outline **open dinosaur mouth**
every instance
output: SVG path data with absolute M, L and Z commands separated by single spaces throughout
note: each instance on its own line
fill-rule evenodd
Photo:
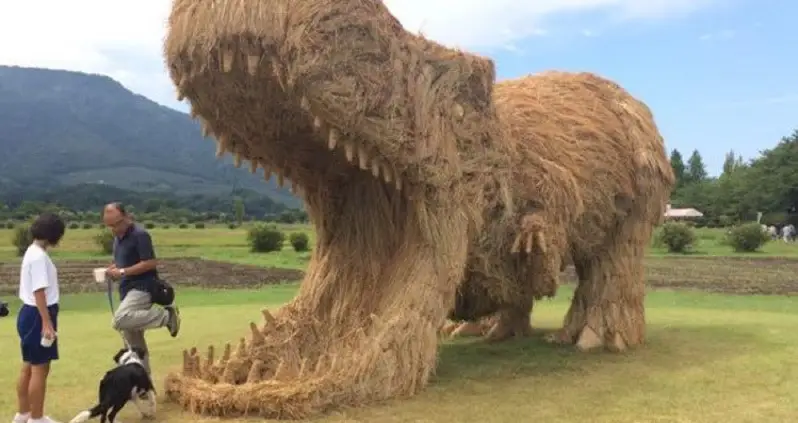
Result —
M 191 116 L 201 122 L 203 137 L 213 136 L 217 145 L 217 157 L 233 154 L 235 167 L 241 167 L 244 161 L 249 161 L 249 171 L 254 174 L 262 168 L 265 181 L 276 175 L 278 185 L 284 187 L 288 178 L 293 193 L 302 197 L 310 189 L 318 189 L 325 181 L 339 184 L 368 175 L 399 192 L 407 185 L 403 174 L 374 148 L 354 135 L 324 119 L 322 110 L 305 96 L 299 96 L 298 102 L 286 88 L 285 73 L 277 62 L 264 57 L 243 54 L 232 49 L 215 48 L 204 62 L 192 62 L 191 67 L 172 67 L 172 76 L 178 88 L 178 100 L 188 99 L 191 104 Z M 194 89 L 209 86 L 217 87 L 211 91 Z

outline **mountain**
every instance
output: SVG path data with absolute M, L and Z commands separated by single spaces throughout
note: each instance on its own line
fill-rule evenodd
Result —
M 224 195 L 236 189 L 252 190 L 295 208 L 300 203 L 288 190 L 278 187 L 274 180 L 264 182 L 262 173 L 252 174 L 246 168 L 235 168 L 230 157 L 215 159 L 215 142 L 202 137 L 199 124 L 186 114 L 158 104 L 127 89 L 110 77 L 69 71 L 0 66 L 0 152 L 0 189 L 51 190 L 63 185 L 104 184 L 128 190 L 187 195 Z

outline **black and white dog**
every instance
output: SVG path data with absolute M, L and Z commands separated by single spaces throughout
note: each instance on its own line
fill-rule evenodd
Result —
M 114 423 L 117 414 L 128 402 L 132 400 L 144 418 L 153 418 L 156 410 L 156 394 L 151 378 L 142 364 L 145 354 L 143 350 L 136 347 L 126 349 L 122 349 L 112 358 L 118 365 L 113 369 L 108 371 L 100 382 L 99 389 L 99 403 L 89 410 L 83 411 L 73 418 L 69 423 L 82 423 L 99 416 L 101 423 L 105 423 L 107 418 L 109 423 Z

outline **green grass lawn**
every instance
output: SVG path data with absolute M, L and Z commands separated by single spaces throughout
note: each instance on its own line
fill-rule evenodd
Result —
M 311 238 L 311 245 L 315 244 L 315 235 L 311 225 L 277 225 L 287 235 L 283 253 L 261 254 L 250 254 L 246 239 L 248 225 L 240 228 L 230 229 L 225 226 L 210 226 L 205 229 L 157 228 L 150 229 L 159 257 L 194 257 L 268 266 L 287 267 L 304 266 L 304 261 L 298 260 L 287 241 L 288 236 L 294 232 L 305 232 Z M 779 240 L 767 243 L 760 252 L 742 254 L 733 252 L 730 247 L 722 244 L 724 231 L 720 229 L 702 229 L 696 229 L 697 243 L 691 255 L 726 256 L 767 256 L 798 257 L 798 243 L 787 244 Z M 53 256 L 65 259 L 83 259 L 104 257 L 92 239 L 100 230 L 98 226 L 93 229 L 68 229 L 60 247 L 53 251 Z M 15 249 L 11 242 L 13 230 L 0 229 L 0 260 L 15 260 Z M 662 256 L 669 255 L 664 248 L 651 247 L 648 252 L 649 256 Z
M 195 257 L 239 263 L 292 268 L 304 268 L 306 261 L 295 253 L 288 242 L 288 236 L 294 232 L 303 232 L 309 235 L 311 245 L 315 244 L 315 235 L 310 225 L 277 225 L 285 234 L 286 240 L 283 252 L 264 254 L 251 254 L 247 242 L 247 225 L 241 228 L 231 229 L 221 226 L 212 226 L 205 229 L 178 229 L 173 227 L 168 229 L 156 228 L 149 230 L 156 248 L 156 254 L 160 257 Z M 61 259 L 87 259 L 109 257 L 100 252 L 92 237 L 100 231 L 99 226 L 94 229 L 68 229 L 60 246 L 52 251 L 52 256 Z M 0 229 L 0 260 L 16 260 L 16 251 L 12 244 L 13 230 Z
M 433 383 L 417 397 L 355 410 L 344 410 L 316 420 L 330 422 L 501 422 L 521 421 L 621 423 L 626 422 L 792 422 L 798 414 L 798 338 L 793 332 L 798 323 L 798 302 L 789 297 L 735 296 L 663 291 L 650 293 L 647 298 L 648 344 L 643 348 L 620 355 L 605 353 L 578 353 L 569 348 L 550 346 L 535 338 L 496 345 L 474 344 L 473 339 L 443 344 L 437 376 Z M 48 393 L 48 414 L 65 422 L 95 400 L 97 384 L 121 343 L 109 326 L 110 318 L 103 293 L 65 295 L 60 326 L 62 359 L 54 365 Z M 233 341 L 246 333 L 249 320 L 259 322 L 262 305 L 277 307 L 294 296 L 295 286 L 288 285 L 253 291 L 215 291 L 184 289 L 178 292 L 184 321 L 180 337 L 171 339 L 164 329 L 148 333 L 157 387 L 166 371 L 180 367 L 181 349 Z M 18 343 L 14 327 L 17 304 L 12 304 L 13 316 L 0 320 L 0 372 L 7 387 L 0 396 L 0 410 L 12 414 L 15 398 L 11 387 L 18 368 Z M 571 290 L 564 286 L 556 299 L 539 303 L 534 314 L 536 327 L 557 328 L 568 305 Z M 158 421 L 177 423 L 202 421 L 170 404 L 161 403 Z M 122 422 L 139 421 L 132 404 L 119 415 Z

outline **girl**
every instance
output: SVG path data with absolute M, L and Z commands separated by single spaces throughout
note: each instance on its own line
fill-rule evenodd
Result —
M 51 361 L 58 360 L 57 321 L 59 306 L 59 288 L 56 268 L 48 254 L 48 249 L 57 245 L 65 233 L 65 223 L 55 214 L 46 213 L 38 217 L 30 227 L 30 231 L 33 241 L 25 253 L 21 263 L 19 295 L 22 305 L 18 315 L 17 324 L 23 362 L 17 386 L 18 410 L 12 423 L 58 423 L 43 414 L 46 383 Z

